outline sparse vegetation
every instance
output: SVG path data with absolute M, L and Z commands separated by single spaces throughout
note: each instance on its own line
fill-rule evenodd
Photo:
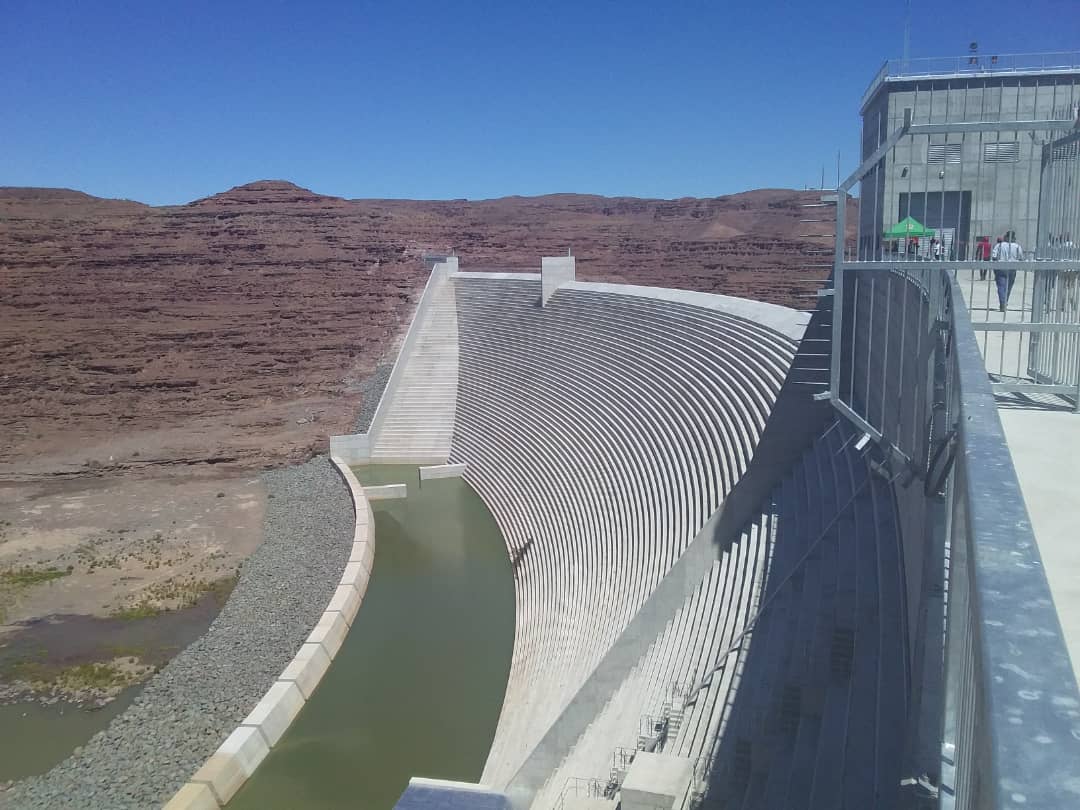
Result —
M 137 656 L 123 656 L 104 662 L 86 662 L 64 667 L 50 666 L 31 659 L 18 660 L 8 665 L 2 675 L 4 681 L 23 681 L 32 684 L 36 691 L 59 690 L 69 693 L 75 693 L 86 690 L 107 691 L 119 689 L 137 682 L 154 670 L 152 666 L 141 664 Z
M 110 613 L 110 617 L 115 618 L 129 620 L 133 620 L 149 618 L 165 612 L 165 608 L 155 605 L 148 600 L 144 599 L 135 604 L 114 610 Z
M 28 587 L 68 576 L 72 573 L 73 567 L 69 565 L 66 569 L 62 569 L 51 567 L 37 569 L 30 567 L 26 567 L 0 572 L 0 583 L 16 587 Z
M 224 604 L 239 578 L 237 572 L 224 577 L 212 580 L 200 579 L 192 575 L 170 579 L 150 586 L 143 591 L 138 600 L 127 606 L 116 609 L 110 615 L 115 618 L 128 619 L 140 619 L 152 617 L 165 612 L 193 607 L 204 595 L 211 594 L 219 604 Z

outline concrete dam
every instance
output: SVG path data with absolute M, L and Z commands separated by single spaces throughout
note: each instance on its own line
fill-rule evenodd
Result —
M 932 617 L 943 592 L 931 528 L 942 521 L 943 446 L 921 437 L 928 466 L 922 472 L 829 400 L 838 306 L 904 312 L 894 338 L 922 333 L 949 313 L 932 275 L 897 272 L 883 289 L 822 290 L 811 313 L 711 294 L 577 281 L 573 257 L 544 258 L 541 273 L 462 271 L 455 256 L 431 257 L 431 275 L 367 433 L 332 437 L 331 454 L 354 496 L 358 538 L 341 584 L 305 646 L 241 727 L 175 797 L 170 807 L 334 807 L 350 801 L 405 810 L 446 807 L 576 809 L 909 807 L 936 789 L 942 681 Z M 853 347 L 839 347 L 847 398 L 906 424 L 938 408 L 938 378 L 918 376 L 929 355 L 902 356 L 910 386 L 886 378 L 876 398 L 856 397 L 875 372 L 852 330 Z M 448 478 L 467 488 L 452 496 L 438 487 Z M 417 568 L 427 580 L 390 583 Z
M 572 257 L 544 259 L 541 274 L 461 272 L 454 257 L 439 257 L 368 433 L 332 438 L 333 457 L 347 465 L 419 465 L 419 478 L 393 494 L 406 500 L 435 476 L 459 476 L 480 496 L 501 531 L 515 586 L 513 645 L 505 691 L 483 767 L 401 784 L 400 807 L 482 806 L 554 808 L 635 806 L 633 797 L 657 794 L 670 806 L 788 806 L 808 796 L 812 806 L 878 806 L 901 781 L 897 735 L 907 716 L 906 606 L 896 504 L 888 478 L 873 471 L 887 460 L 819 400 L 827 379 L 828 307 L 811 314 L 727 296 L 577 281 Z M 273 803 L 275 774 L 287 773 L 291 735 L 319 736 L 309 717 L 342 715 L 317 692 L 236 804 Z M 354 656 L 343 653 L 327 677 L 340 707 L 349 699 L 336 679 Z M 374 513 L 375 582 L 379 576 L 380 524 Z M 363 594 L 351 622 L 359 628 L 369 597 Z M 855 767 L 872 775 L 864 780 L 843 779 Z M 356 768 L 379 770 L 377 754 Z M 433 544 L 448 528 L 434 523 Z M 384 494 L 359 485 L 370 499 Z

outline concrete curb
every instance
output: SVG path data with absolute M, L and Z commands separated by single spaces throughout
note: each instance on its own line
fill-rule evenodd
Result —
M 340 582 L 316 626 L 279 677 L 240 725 L 164 806 L 164 810 L 213 810 L 224 806 L 239 790 L 281 738 L 315 690 L 341 646 L 365 595 L 374 559 L 374 518 L 364 490 L 347 464 L 332 454 L 331 459 L 350 491 L 354 507 L 354 535 L 351 552 Z

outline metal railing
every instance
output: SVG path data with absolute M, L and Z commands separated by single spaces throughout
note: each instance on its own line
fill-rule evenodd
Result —
M 838 342 L 838 385 L 829 393 L 837 409 L 900 459 L 896 491 L 906 512 L 923 509 L 926 515 L 910 525 L 925 526 L 928 566 L 947 556 L 947 575 L 940 576 L 949 606 L 923 604 L 929 615 L 921 654 L 933 672 L 935 655 L 943 672 L 939 706 L 932 686 L 923 685 L 920 710 L 938 719 L 911 732 L 925 737 L 910 744 L 913 749 L 934 750 L 941 743 L 941 762 L 913 764 L 937 787 L 939 806 L 951 808 L 1006 808 L 1026 799 L 1027 806 L 1058 808 L 1078 806 L 1075 786 L 1080 785 L 1080 736 L 1076 717 L 1080 696 L 1035 539 L 997 411 L 994 386 L 1010 384 L 990 380 L 977 334 L 987 337 L 986 322 L 972 321 L 963 289 L 989 283 L 960 278 L 943 262 L 894 267 L 887 264 L 842 262 L 835 293 L 834 340 Z M 1040 343 L 1063 336 L 1080 341 L 1073 324 L 1067 332 L 1037 331 L 1037 322 L 1021 322 Z M 1025 312 L 1039 313 L 1036 272 L 1031 270 Z M 1046 289 L 1069 298 L 1075 286 L 1052 273 Z M 941 649 L 932 628 L 945 615 L 948 634 Z M 907 598 L 922 601 L 935 586 L 932 580 Z M 1034 364 L 1051 351 L 1045 345 L 1032 353 Z
M 993 265 L 956 272 L 994 392 L 1060 396 L 1070 401 L 1075 412 L 1080 412 L 1080 270 L 1058 268 L 1049 263 L 1031 263 L 1018 270 L 999 272 L 1007 290 L 1011 287 L 1007 303 L 1002 310 Z
M 1063 249 L 1069 233 L 1080 233 L 1080 205 L 1059 190 L 1080 177 L 1080 164 L 1067 148 L 1073 135 L 1046 141 L 1039 173 L 1036 134 L 1061 128 L 1061 122 L 913 124 L 908 111 L 901 126 L 887 136 L 838 190 L 834 266 L 829 399 L 833 406 L 887 452 L 887 470 L 900 510 L 907 581 L 910 668 L 913 676 L 904 784 L 934 794 L 941 808 L 1080 807 L 1080 694 L 1001 423 L 994 392 L 1035 392 L 1080 399 L 1080 260 Z M 882 230 L 883 209 L 895 217 L 898 198 L 901 218 L 918 203 L 940 243 L 926 252 L 907 239 L 901 256 Z M 1007 129 L 1032 141 L 1025 160 L 1003 174 L 981 165 Z M 999 249 L 1001 261 L 984 261 L 990 245 L 975 235 L 1011 231 L 1026 228 L 1038 259 Z M 958 143 L 955 165 L 944 150 L 940 170 L 928 171 L 922 148 L 940 136 L 938 143 Z M 845 230 L 847 190 L 863 183 L 854 249 Z M 903 196 L 877 193 L 903 174 Z M 995 278 L 1000 276 L 1008 301 L 1002 310 Z M 998 200 L 995 189 L 1000 179 L 1011 190 Z M 949 175 L 956 174 L 955 197 L 947 197 Z M 969 212 L 964 194 L 977 198 Z
M 837 330 L 845 378 L 852 364 L 867 364 L 849 377 L 869 385 L 841 387 L 838 409 L 872 432 L 904 461 L 911 478 L 898 483 L 927 496 L 927 541 L 942 544 L 938 554 L 947 557 L 947 636 L 944 645 L 942 760 L 940 770 L 928 765 L 941 808 L 1005 808 L 1019 804 L 1057 809 L 1076 806 L 1075 785 L 1080 785 L 1080 741 L 1074 716 L 1080 698 L 1032 528 L 1001 426 L 984 356 L 961 285 L 946 265 L 897 268 L 845 263 L 836 295 L 843 297 L 848 325 Z M 1039 312 L 1034 291 L 1025 310 Z M 921 708 L 932 713 L 929 689 Z M 914 733 L 934 734 L 933 724 Z M 924 653 L 933 657 L 934 637 Z M 933 618 L 922 629 L 933 629 Z
M 949 77 L 955 76 L 1009 73 L 1041 73 L 1080 68 L 1080 51 L 1013 54 L 967 54 L 962 56 L 892 59 L 885 62 L 871 81 L 861 100 L 861 107 L 865 107 L 881 84 L 891 78 Z
M 607 785 L 603 780 L 596 778 L 574 777 L 568 777 L 565 783 L 553 810 L 565 810 L 567 799 L 577 799 L 586 798 L 601 799 L 606 798 Z
M 1009 807 L 1072 808 L 1080 804 L 1080 736 L 1076 717 L 1080 696 L 1032 528 L 1001 425 L 994 394 L 988 384 L 981 355 L 959 285 L 949 277 L 950 307 L 947 389 L 944 393 L 948 423 L 955 432 L 954 466 L 945 496 L 949 558 L 945 699 L 940 806 L 960 810 Z

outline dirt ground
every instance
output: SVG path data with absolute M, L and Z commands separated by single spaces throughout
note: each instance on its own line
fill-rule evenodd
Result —
M 102 477 L 54 478 L 45 482 L 0 484 L 0 702 L 31 697 L 47 702 L 63 699 L 78 703 L 113 698 L 121 688 L 143 680 L 181 648 L 206 628 L 235 580 L 239 566 L 261 541 L 266 492 L 257 475 L 181 476 L 147 480 L 116 474 Z
M 3 617 L 0 639 L 24 622 L 52 614 L 76 614 L 104 616 L 152 612 L 189 606 L 216 583 L 234 576 L 241 562 L 261 541 L 265 494 L 258 477 L 246 476 L 222 478 L 145 480 L 119 478 L 60 480 L 30 484 L 0 485 L 0 609 Z

